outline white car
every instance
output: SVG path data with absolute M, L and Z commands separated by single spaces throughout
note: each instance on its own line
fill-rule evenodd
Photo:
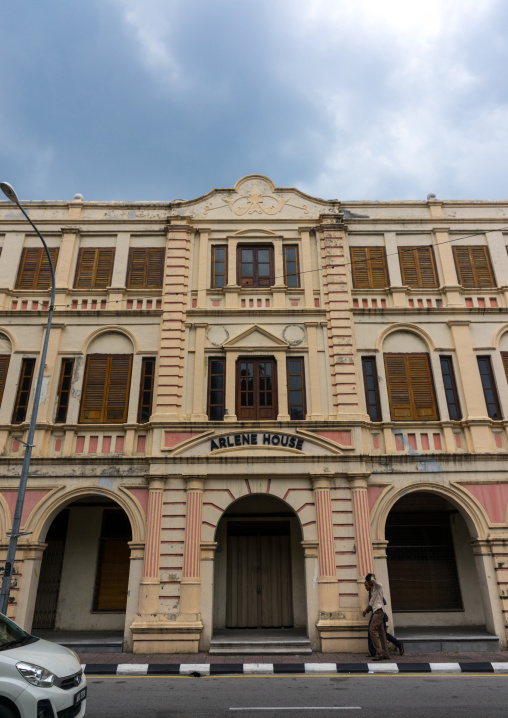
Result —
M 0 718 L 82 718 L 86 710 L 86 680 L 78 656 L 71 650 L 57 644 L 32 636 L 4 615 L 0 613 Z

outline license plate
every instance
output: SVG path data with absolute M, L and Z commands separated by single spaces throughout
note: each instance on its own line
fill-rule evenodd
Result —
M 76 693 L 74 697 L 74 705 L 76 705 L 82 702 L 86 697 L 87 688 L 85 687 Z

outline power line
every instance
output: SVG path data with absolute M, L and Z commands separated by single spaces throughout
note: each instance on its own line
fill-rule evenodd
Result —
M 316 272 L 320 272 L 324 269 L 330 269 L 368 263 L 370 259 L 363 259 L 353 260 L 339 264 L 330 264 L 314 269 L 303 270 L 295 274 L 286 274 L 273 277 L 274 280 L 291 276 L 297 276 L 308 273 Z M 495 229 L 485 230 L 460 237 L 453 238 L 448 240 L 430 245 L 431 246 L 438 246 L 494 232 L 508 231 L 508 226 Z M 221 288 L 205 287 L 207 288 L 189 290 L 185 292 L 167 292 L 173 296 L 186 296 L 197 292 Z M 118 304 L 124 302 L 125 299 L 116 300 L 98 299 L 96 300 L 90 300 L 102 304 Z M 385 254 L 385 257 L 400 255 L 403 251 L 412 252 L 414 247 L 407 248 L 399 247 L 396 252 Z M 148 301 L 154 301 L 163 300 L 164 294 L 161 294 L 142 298 Z M 61 308 L 81 310 L 71 304 L 55 304 L 54 308 Z M 49 302 L 33 300 L 44 307 L 49 306 Z M 31 301 L 25 297 L 20 297 L 15 295 L 13 299 Z M 92 310 L 87 308 L 86 311 L 100 311 L 101 307 L 97 307 Z M 132 301 L 140 301 L 133 297 Z M 296 289 L 293 287 L 288 289 Z

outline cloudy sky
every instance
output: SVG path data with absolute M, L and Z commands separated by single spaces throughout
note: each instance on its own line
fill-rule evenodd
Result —
M 429 191 L 445 199 L 508 199 L 508 3 L 504 0 L 177 0 L 6 0 L 0 3 L 0 179 L 11 182 L 24 199 L 68 200 L 78 191 L 88 200 L 166 200 L 195 198 L 215 187 L 230 187 L 246 173 L 268 174 L 278 186 L 294 186 L 324 199 L 424 199 Z

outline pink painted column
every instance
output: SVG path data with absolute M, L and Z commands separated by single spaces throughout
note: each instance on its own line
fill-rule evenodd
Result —
M 158 612 L 160 585 L 159 565 L 163 496 L 166 477 L 158 476 L 148 476 L 149 486 L 149 493 L 146 523 L 146 537 L 142 579 L 140 587 L 139 614 L 145 616 L 150 615 L 155 616 Z
M 318 554 L 318 576 L 319 608 L 320 614 L 331 614 L 340 610 L 338 583 L 336 568 L 335 546 L 333 530 L 333 518 L 331 502 L 331 487 L 332 477 L 328 475 L 312 475 L 311 479 L 313 484 L 317 530 L 317 535 L 319 543 Z
M 203 494 L 205 478 L 201 476 L 184 476 L 186 483 L 186 513 L 185 536 L 182 577 L 180 587 L 180 620 L 200 620 L 201 606 L 201 538 L 202 528 Z
M 347 477 L 349 481 L 352 495 L 353 513 L 358 576 L 357 578 L 360 606 L 365 607 L 367 604 L 368 595 L 364 587 L 364 580 L 366 574 L 374 572 L 374 559 L 370 526 L 370 517 L 367 488 L 370 474 L 349 474 Z

